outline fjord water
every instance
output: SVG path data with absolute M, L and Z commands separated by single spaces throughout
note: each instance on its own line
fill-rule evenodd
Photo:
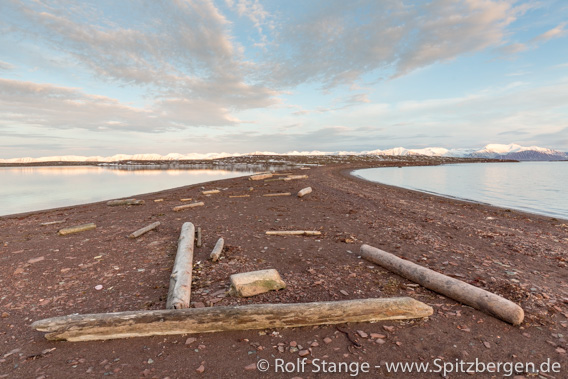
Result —
M 129 170 L 90 166 L 68 166 L 66 167 L 20 167 L 0 168 L 0 216 L 100 201 L 125 197 L 210 181 L 248 175 L 253 171 L 242 171 L 191 169 L 145 169 Z
M 354 175 L 370 181 L 451 197 L 489 204 L 500 207 L 514 209 L 568 220 L 568 162 L 521 162 L 519 163 L 477 163 L 434 166 L 406 167 L 401 168 L 391 167 L 367 169 L 354 171 Z

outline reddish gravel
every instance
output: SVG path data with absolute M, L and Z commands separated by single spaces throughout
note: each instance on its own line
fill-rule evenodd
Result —
M 545 377 L 568 378 L 568 269 L 568 222 L 479 204 L 462 202 L 368 182 L 350 176 L 347 172 L 365 163 L 345 164 L 287 172 L 310 175 L 308 179 L 266 182 L 237 178 L 137 196 L 146 202 L 140 206 L 108 207 L 104 202 L 0 218 L 0 288 L 0 378 L 67 378 L 113 376 L 124 378 L 187 378 L 348 377 L 350 373 L 321 375 L 308 365 L 303 372 L 275 374 L 273 365 L 276 359 L 292 362 L 303 356 L 330 362 L 369 363 L 371 372 L 360 377 L 386 376 L 385 362 L 455 362 L 459 360 L 489 362 L 559 362 L 562 371 Z M 434 307 L 434 315 L 427 319 L 285 329 L 141 338 L 95 342 L 51 342 L 28 326 L 35 320 L 74 313 L 93 313 L 164 308 L 180 227 L 187 220 L 203 228 L 203 247 L 196 248 L 192 302 L 195 307 L 244 304 L 322 301 L 377 297 L 411 296 Z M 364 242 L 508 298 L 523 306 L 526 315 L 524 324 L 517 328 L 412 283 L 357 257 L 360 245 Z M 225 296 L 231 274 L 275 267 L 289 286 L 284 290 L 243 299 Z M 265 236 L 265 230 L 321 230 L 322 237 L 286 236 Z M 59 228 L 94 222 L 97 229 L 66 236 L 57 236 Z M 207 259 L 218 237 L 224 237 L 226 247 L 218 264 Z M 304 197 L 262 197 L 264 193 L 295 192 L 310 185 L 314 192 Z M 171 210 L 188 196 L 206 205 L 176 213 Z M 162 225 L 135 240 L 126 238 L 129 233 L 158 220 Z M 440 373 L 416 374 L 389 374 L 389 377 L 441 377 Z M 272 365 L 266 373 L 257 371 L 255 364 L 265 358 Z M 203 189 L 221 189 L 219 194 L 201 195 Z M 472 375 L 451 373 L 448 378 L 468 378 Z M 529 373 L 520 371 L 518 377 L 530 377 Z M 40 225 L 52 221 L 65 221 L 59 224 Z M 245 193 L 251 197 L 228 198 Z M 476 377 L 492 377 L 486 373 Z

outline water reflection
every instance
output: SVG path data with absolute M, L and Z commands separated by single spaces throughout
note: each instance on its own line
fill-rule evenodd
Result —
M 150 167 L 141 165 L 141 167 L 109 167 L 87 166 L 43 167 L 24 167 L 0 168 L 0 216 L 5 215 L 99 201 L 115 198 L 125 197 L 205 182 L 242 176 L 265 170 L 266 165 L 260 169 L 256 167 L 245 169 L 241 167 L 237 170 L 230 170 L 227 166 L 204 169 L 187 169 L 183 167 L 172 168 L 171 165 L 165 165 L 167 169 L 161 169 L 156 166 Z

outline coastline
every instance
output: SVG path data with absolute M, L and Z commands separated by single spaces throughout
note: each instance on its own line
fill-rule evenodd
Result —
M 0 375 L 27 377 L 74 377 L 92 373 L 99 376 L 109 373 L 123 377 L 188 377 L 203 363 L 206 377 L 280 377 L 243 369 L 260 358 L 295 361 L 299 354 L 290 351 L 290 342 L 313 347 L 310 356 L 337 362 L 366 360 L 371 363 L 446 359 L 534 362 L 551 358 L 568 371 L 565 336 L 568 331 L 568 286 L 566 279 L 568 224 L 547 217 L 458 200 L 371 182 L 349 174 L 353 170 L 369 167 L 369 161 L 347 163 L 333 162 L 307 170 L 291 169 L 285 172 L 309 175 L 308 179 L 286 182 L 252 182 L 243 177 L 188 186 L 135 196 L 146 201 L 146 205 L 121 208 L 107 206 L 103 202 L 0 217 L 0 260 L 3 271 L 0 332 L 7 340 L 0 352 Z M 165 297 L 181 224 L 189 220 L 204 230 L 203 248 L 196 248 L 192 302 L 199 306 L 344 300 L 371 297 L 411 296 L 434 307 L 436 313 L 426 320 L 350 324 L 346 327 L 363 347 L 353 350 L 350 340 L 333 326 L 143 338 L 99 342 L 53 343 L 28 327 L 30 323 L 42 318 L 70 314 L 165 308 Z M 526 321 L 516 328 L 411 283 L 356 257 L 361 243 L 369 244 L 501 295 L 520 304 L 525 309 Z M 228 287 L 229 274 L 275 267 L 289 286 L 284 290 L 242 299 L 220 296 Z M 265 237 L 265 230 L 320 229 L 323 237 Z M 65 237 L 57 236 L 58 228 L 95 221 L 97 229 Z M 216 264 L 206 259 L 218 236 L 226 238 L 225 258 Z M 171 210 L 184 196 L 205 202 L 205 206 L 178 213 Z M 131 232 L 158 219 L 163 225 L 134 241 L 125 237 Z M 294 192 L 311 185 L 315 192 L 305 197 L 262 197 L 265 193 Z M 357 335 L 356 330 L 386 335 L 382 342 Z M 418 160 L 373 162 L 377 165 L 418 164 Z M 221 193 L 208 196 L 201 194 L 202 189 L 221 189 Z M 40 224 L 61 220 L 65 223 L 44 226 Z M 184 345 L 188 337 L 198 338 L 193 344 Z M 250 194 L 249 198 L 228 198 L 240 194 Z M 471 377 L 466 374 L 451 377 Z

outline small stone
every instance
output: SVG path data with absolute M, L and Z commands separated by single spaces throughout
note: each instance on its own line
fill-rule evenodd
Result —
M 488 349 L 492 346 L 491 345 L 489 342 L 485 341 L 483 343 L 486 348 Z
M 330 339 L 332 338 L 326 337 L 322 340 L 327 344 L 328 344 L 332 342 L 334 340 Z
M 194 302 L 193 304 L 194 308 L 204 308 L 205 306 L 206 305 L 202 302 Z
M 292 347 L 296 347 L 297 346 L 297 342 L 296 341 L 292 341 L 288 344 Z
M 206 348 L 206 346 L 202 344 L 197 347 L 201 350 L 202 350 Z
M 190 337 L 186 339 L 185 344 L 185 345 L 189 345 L 195 342 L 198 339 L 191 337 Z
M 298 352 L 300 350 L 296 347 L 290 347 L 289 351 L 292 353 Z
M 314 347 L 318 347 L 319 345 L 320 344 L 316 341 L 314 342 L 309 346 Z
M 349 295 L 347 291 L 343 290 L 338 291 L 345 296 L 348 296 Z
M 149 364 L 153 364 L 155 362 L 151 359 L 152 358 L 148 359 L 147 363 Z
M 394 333 L 394 326 L 385 326 L 387 325 L 383 326 L 383 330 L 384 329 L 387 331 L 392 333 L 393 331 Z
M 286 285 L 279 274 L 275 269 L 269 269 L 235 274 L 230 276 L 231 287 L 229 293 L 234 296 L 243 297 L 248 297 L 268 292 L 274 290 L 278 290 L 286 288 Z
M 28 263 L 33 264 L 44 260 L 45 259 L 44 256 L 40 256 L 42 257 L 33 258 L 28 260 Z
M 558 347 L 555 351 L 558 353 L 562 354 L 566 354 L 566 350 L 560 347 Z
M 377 333 L 371 333 L 370 335 L 372 339 L 382 339 L 386 338 L 386 335 Z
M 1 317 L 4 318 L 8 318 L 10 316 L 9 313 L 5 312 L 2 312 L 2 313 Z
M 379 344 L 383 344 L 386 343 L 385 339 L 378 338 L 377 340 L 376 338 L 376 342 Z
M 358 335 L 362 338 L 368 338 L 368 334 L 365 332 L 361 330 L 357 330 Z
M 196 372 L 201 373 L 203 373 L 205 370 L 205 368 L 203 364 L 199 366 L 196 370 Z
M 99 284 L 100 285 L 98 285 L 94 287 L 96 291 L 97 290 L 102 290 L 103 288 L 103 286 Z
M 299 352 L 299 356 L 302 357 L 304 357 L 310 354 L 310 351 L 308 350 L 302 350 Z
M 243 368 L 248 371 L 256 370 L 257 366 L 257 364 L 256 363 L 252 363 L 248 365 Z

